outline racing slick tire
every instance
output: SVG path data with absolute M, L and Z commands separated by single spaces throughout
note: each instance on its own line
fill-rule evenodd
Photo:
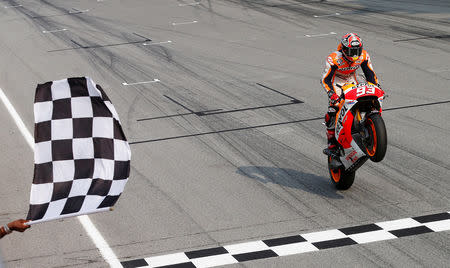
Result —
M 366 121 L 366 125 L 369 135 L 369 136 L 365 143 L 366 147 L 366 151 L 371 161 L 375 162 L 379 162 L 383 160 L 385 156 L 387 148 L 387 136 L 385 124 L 380 114 L 378 113 L 374 113 L 368 117 Z
M 341 190 L 345 190 L 349 189 L 352 185 L 354 181 L 355 177 L 355 171 L 351 172 L 345 172 L 343 166 L 333 169 L 331 166 L 332 157 L 328 155 L 328 168 L 331 180 L 334 184 L 337 189 Z

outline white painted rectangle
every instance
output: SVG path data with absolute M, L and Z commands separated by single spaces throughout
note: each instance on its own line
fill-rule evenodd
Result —
M 172 41 L 168 40 L 169 41 L 157 42 L 154 43 L 150 42 L 146 42 L 141 45 L 147 46 L 156 45 L 162 44 L 171 43 L 172 43 Z
M 191 259 L 191 262 L 198 268 L 214 267 L 215 266 L 231 264 L 238 263 L 238 261 L 230 254 L 223 254 L 219 255 L 211 256 L 201 258 Z
M 252 252 L 266 250 L 270 248 L 263 242 L 261 241 L 256 241 L 254 242 L 249 242 L 232 245 L 224 246 L 224 247 L 229 253 L 234 255 L 237 254 Z
M 439 221 L 426 223 L 424 225 L 434 231 L 437 232 L 450 230 L 450 219 L 446 220 Z
M 194 3 L 179 4 L 177 5 L 181 7 L 186 6 L 191 6 L 198 5 L 201 3 L 199 2 L 192 2 Z
M 346 238 L 347 236 L 343 233 L 340 231 L 336 229 L 332 230 L 330 230 L 318 232 L 316 232 L 300 235 L 304 238 L 309 242 L 313 243 L 315 242 L 319 242 L 337 239 Z
M 303 253 L 314 251 L 318 251 L 319 249 L 317 248 L 309 242 L 301 242 L 297 243 L 294 243 L 285 245 L 275 246 L 271 248 L 272 250 L 280 256 L 284 256 Z
M 385 230 L 377 230 L 379 231 L 374 231 L 362 233 L 357 234 L 349 235 L 349 237 L 359 244 L 367 243 L 392 239 L 398 238 L 396 236 L 392 234 Z
M 401 219 L 397 220 L 374 223 L 385 230 L 389 231 L 394 230 L 409 228 L 421 226 L 422 224 L 418 222 L 411 218 L 404 218 L 406 219 Z
M 122 85 L 127 86 L 135 85 L 144 84 L 159 82 L 161 81 L 158 79 L 154 79 L 150 81 L 137 82 L 131 83 L 123 82 Z
M 183 263 L 188 262 L 190 261 L 188 257 L 183 253 L 174 253 L 176 254 L 172 254 L 160 256 L 145 258 L 146 262 L 148 263 L 150 267 L 155 267 L 169 265 Z
M 180 25 L 193 24 L 199 22 L 195 20 L 196 21 L 184 22 L 173 22 L 172 24 L 173 26 Z

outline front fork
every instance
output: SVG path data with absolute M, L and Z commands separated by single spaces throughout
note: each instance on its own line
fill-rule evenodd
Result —
M 354 119 L 355 117 L 354 127 L 355 125 L 355 132 L 360 134 L 363 142 L 366 145 L 370 144 L 371 140 L 370 139 L 370 134 L 368 129 L 365 125 L 366 119 L 373 113 L 377 113 L 379 112 L 375 110 L 370 112 L 366 112 L 363 117 L 360 112 L 359 109 L 356 109 Z
M 364 124 L 365 120 L 366 117 L 362 118 L 361 113 L 359 109 L 355 109 L 354 114 L 355 112 L 354 118 L 354 122 L 355 132 L 358 133 L 359 133 L 365 137 L 365 133 L 366 134 L 364 130 L 365 130 Z

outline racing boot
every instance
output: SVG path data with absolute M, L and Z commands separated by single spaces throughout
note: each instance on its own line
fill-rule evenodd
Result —
M 331 104 L 328 108 L 328 112 L 325 114 L 324 123 L 327 128 L 327 133 L 328 147 L 323 150 L 323 153 L 327 155 L 334 156 L 337 154 L 338 150 L 338 145 L 337 141 L 335 137 L 335 130 L 334 123 L 336 116 L 336 109 L 337 108 L 332 105 Z
M 327 155 L 334 157 L 332 158 L 337 158 L 339 154 L 338 149 L 338 143 L 335 137 L 335 130 L 333 129 L 327 129 L 327 133 L 328 147 L 323 150 L 323 153 Z
M 333 129 L 327 129 L 327 131 L 328 147 L 323 150 L 323 153 L 331 157 L 330 167 L 334 170 L 339 168 L 343 165 L 341 161 L 339 159 L 339 150 L 338 143 L 335 137 L 335 130 Z

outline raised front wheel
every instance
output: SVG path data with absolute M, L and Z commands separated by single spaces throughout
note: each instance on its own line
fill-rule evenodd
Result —
M 379 162 L 383 160 L 385 156 L 387 148 L 387 135 L 385 125 L 380 113 L 376 113 L 369 116 L 366 122 L 366 125 L 369 135 L 366 141 L 366 146 L 367 154 L 373 162 Z

